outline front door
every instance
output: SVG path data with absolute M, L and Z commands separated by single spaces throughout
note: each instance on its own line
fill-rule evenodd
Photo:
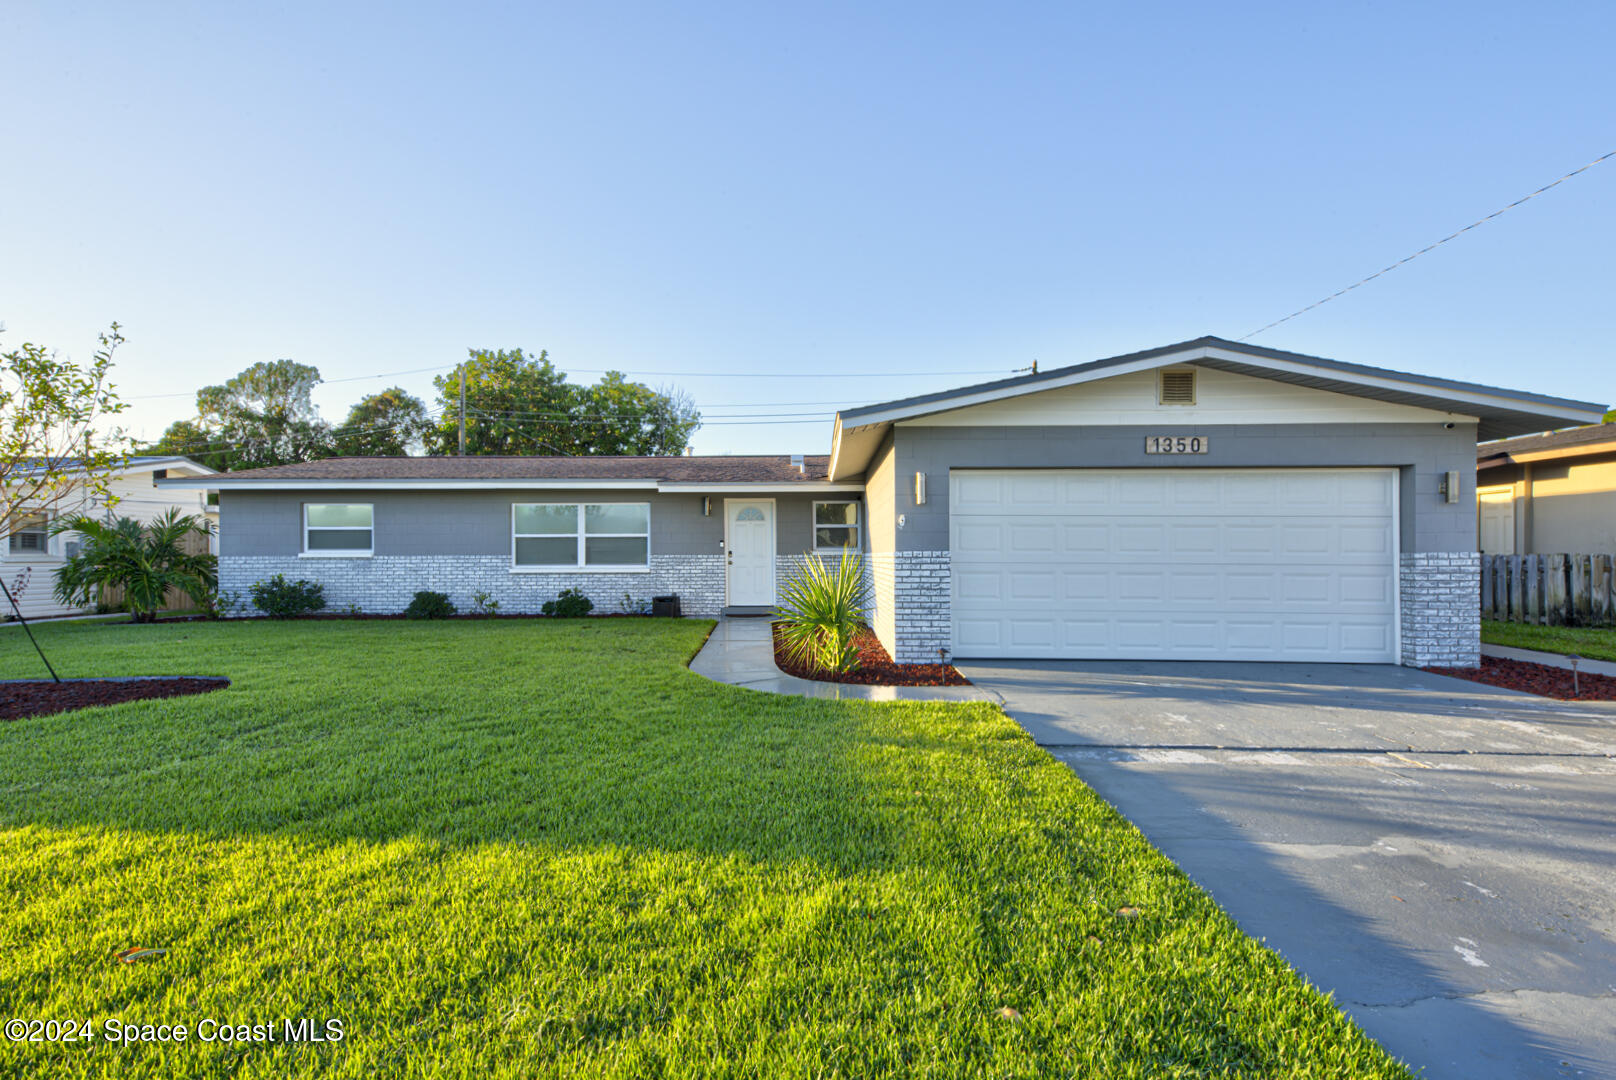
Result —
M 728 605 L 734 607 L 771 606 L 775 603 L 774 537 L 774 504 L 772 500 L 726 500 L 727 564 Z

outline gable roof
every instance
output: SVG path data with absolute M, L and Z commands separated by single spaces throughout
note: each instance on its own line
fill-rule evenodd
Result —
M 1605 407 L 1591 403 L 1355 364 L 1227 340 L 1212 336 L 1080 364 L 852 409 L 836 414 L 830 470 L 833 479 L 862 472 L 891 423 L 1173 364 L 1190 364 L 1323 390 L 1478 418 L 1478 435 L 1493 438 L 1539 431 L 1569 422 L 1583 423 L 1601 420 Z
M 132 455 L 120 467 L 111 471 L 111 475 L 120 476 L 130 473 L 163 468 L 185 468 L 201 475 L 212 475 L 216 471 L 188 457 L 177 455 Z M 82 458 L 63 458 L 56 464 L 63 469 L 82 469 Z M 32 472 L 43 468 L 43 459 L 31 459 L 38 464 L 32 466 Z
M 801 472 L 790 455 L 752 456 L 472 456 L 458 457 L 343 457 L 219 474 L 199 480 L 172 479 L 158 482 L 160 486 L 205 486 L 211 489 L 277 489 L 323 487 L 377 488 L 526 487 L 626 487 L 649 490 L 726 486 L 816 489 L 825 485 L 829 460 L 827 455 L 803 455 Z
M 1616 423 L 1601 423 L 1546 433 L 1482 443 L 1477 446 L 1478 467 L 1516 462 L 1616 452 Z

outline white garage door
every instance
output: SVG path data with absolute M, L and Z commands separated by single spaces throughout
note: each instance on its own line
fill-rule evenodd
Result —
M 1388 469 L 1132 469 L 1128 470 L 969 470 L 950 473 L 953 651 L 960 658 L 1080 658 L 1396 662 L 1396 473 Z

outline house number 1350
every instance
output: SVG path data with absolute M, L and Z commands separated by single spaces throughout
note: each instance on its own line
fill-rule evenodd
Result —
M 1146 437 L 1145 450 L 1147 454 L 1203 454 L 1208 451 L 1209 439 L 1203 436 L 1150 436 Z

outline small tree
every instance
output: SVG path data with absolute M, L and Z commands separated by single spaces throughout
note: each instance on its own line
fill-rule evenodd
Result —
M 784 649 L 789 658 L 819 670 L 842 674 L 859 669 L 860 661 L 854 638 L 863 627 L 870 604 L 870 591 L 860 555 L 845 551 L 839 563 L 833 567 L 816 555 L 809 556 L 782 588 L 779 608 Z
M 69 559 L 55 572 L 55 596 L 62 604 L 86 606 L 104 589 L 122 589 L 133 622 L 152 622 L 165 602 L 168 589 L 178 589 L 202 607 L 217 585 L 216 556 L 186 551 L 186 542 L 193 535 L 210 536 L 210 523 L 172 508 L 148 526 L 126 516 L 109 523 L 83 514 L 61 519 L 52 526 L 52 533 L 77 532 L 83 540 L 79 554 Z
M 96 429 L 128 406 L 117 398 L 109 378 L 115 350 L 124 340 L 117 323 L 111 323 L 91 361 L 81 365 L 40 344 L 28 343 L 0 356 L 0 533 L 9 532 L 23 515 L 53 507 L 70 494 L 110 504 L 107 488 L 111 474 L 127 463 L 129 442 L 119 428 L 104 434 Z

